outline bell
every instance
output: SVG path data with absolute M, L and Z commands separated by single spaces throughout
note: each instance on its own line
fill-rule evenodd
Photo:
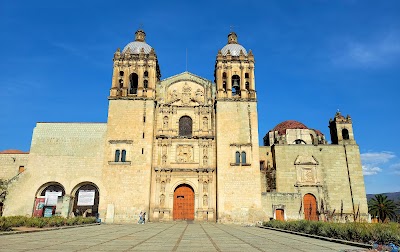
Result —
M 232 88 L 239 88 L 239 83 L 237 79 L 234 79 L 233 82 Z

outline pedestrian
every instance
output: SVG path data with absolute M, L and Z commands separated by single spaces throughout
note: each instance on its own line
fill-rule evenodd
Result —
M 138 225 L 139 224 L 143 224 L 143 215 L 142 210 L 139 215 Z
M 143 216 L 142 221 L 143 221 L 142 224 L 145 224 L 146 216 L 146 212 L 144 212 L 142 218 Z

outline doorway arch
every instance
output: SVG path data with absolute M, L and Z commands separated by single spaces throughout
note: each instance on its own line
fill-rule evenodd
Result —
M 304 216 L 306 220 L 318 221 L 317 209 L 317 205 L 315 196 L 312 194 L 306 194 L 303 199 L 304 207 Z
M 89 182 L 85 182 L 76 186 L 72 193 L 74 196 L 74 202 L 72 211 L 75 216 L 84 216 L 88 217 L 91 216 L 98 217 L 99 197 L 99 193 L 98 186 L 93 183 Z
M 181 184 L 176 188 L 174 192 L 173 213 L 173 219 L 176 220 L 194 220 L 194 206 L 195 200 L 194 191 L 192 187 L 186 184 Z

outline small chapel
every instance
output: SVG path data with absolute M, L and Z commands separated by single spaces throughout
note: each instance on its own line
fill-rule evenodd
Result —
M 97 216 L 107 223 L 134 223 L 140 212 L 146 212 L 147 222 L 165 222 L 185 220 L 225 223 L 254 223 L 271 219 L 286 220 L 321 220 L 352 221 L 368 219 L 368 209 L 359 149 L 354 137 L 351 117 L 337 112 L 332 119 L 326 119 L 330 130 L 330 141 L 317 129 L 311 128 L 300 122 L 291 120 L 281 122 L 264 135 L 262 147 L 259 142 L 257 98 L 263 94 L 257 93 L 255 81 L 255 62 L 253 52 L 241 45 L 235 32 L 229 33 L 226 45 L 215 46 L 216 57 L 213 80 L 209 80 L 186 71 L 162 80 L 161 69 L 155 49 L 146 42 L 146 32 L 137 29 L 134 40 L 115 52 L 113 56 L 113 69 L 108 100 L 108 117 L 106 123 L 85 122 L 77 123 L 39 122 L 34 129 L 29 153 L 11 149 L 0 152 L 0 176 L 5 186 L 0 195 L 0 216 L 18 215 L 44 217 L 56 215 L 65 216 Z

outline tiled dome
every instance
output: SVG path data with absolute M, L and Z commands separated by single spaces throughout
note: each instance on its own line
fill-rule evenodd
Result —
M 275 126 L 271 131 L 278 131 L 279 136 L 280 135 L 284 135 L 285 134 L 287 129 L 307 129 L 309 128 L 302 123 L 294 120 L 288 120 L 283 122 L 282 122 Z
M 229 50 L 231 55 L 234 56 L 239 56 L 241 50 L 243 51 L 244 55 L 247 55 L 247 51 L 246 50 L 242 45 L 238 44 L 226 44 L 221 50 L 222 55 L 226 56 Z
M 125 46 L 123 50 L 122 49 L 122 53 L 125 53 L 128 49 L 129 48 L 130 53 L 133 54 L 139 54 L 143 48 L 145 54 L 149 54 L 151 51 L 152 47 L 145 42 L 146 33 L 142 30 L 138 30 L 135 34 L 135 41 L 131 42 Z

